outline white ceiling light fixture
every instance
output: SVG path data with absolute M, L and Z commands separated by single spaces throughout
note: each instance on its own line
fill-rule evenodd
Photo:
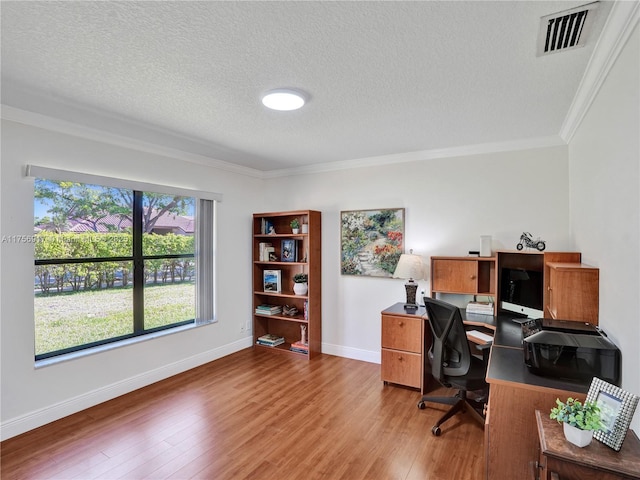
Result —
M 263 95 L 262 100 L 263 105 L 270 109 L 282 111 L 289 111 L 296 110 L 304 106 L 306 99 L 304 94 L 300 91 L 288 88 L 280 88 L 278 89 L 270 90 Z

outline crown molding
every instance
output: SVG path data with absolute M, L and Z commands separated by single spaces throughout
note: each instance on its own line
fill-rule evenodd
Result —
M 100 142 L 153 154 L 159 155 L 209 167 L 215 168 L 233 173 L 252 177 L 263 178 L 263 172 L 258 170 L 226 162 L 203 155 L 188 152 L 178 149 L 159 145 L 112 133 L 49 116 L 2 104 L 0 108 L 0 115 L 3 119 L 81 138 Z
M 634 1 L 615 1 L 592 55 L 560 131 L 561 137 L 568 145 L 584 118 L 620 53 L 630 37 L 640 18 L 640 2 Z
M 484 154 L 563 146 L 567 145 L 560 136 L 555 135 L 551 136 L 501 142 L 495 142 L 439 149 L 434 149 L 387 155 L 340 161 L 286 169 L 275 170 L 264 172 L 264 178 L 273 178 L 321 173 L 369 167 L 390 165 L 409 162 Z
M 426 150 L 355 159 L 268 171 L 262 171 L 229 163 L 205 156 L 187 152 L 177 149 L 158 145 L 111 133 L 33 112 L 1 104 L 0 115 L 3 119 L 56 132 L 149 153 L 160 155 L 256 178 L 266 179 L 379 166 L 433 159 L 551 147 L 567 145 L 559 136 L 553 136 L 502 142 L 496 142 L 440 149 Z

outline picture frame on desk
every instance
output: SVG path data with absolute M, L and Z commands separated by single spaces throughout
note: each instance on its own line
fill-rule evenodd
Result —
M 599 378 L 594 377 L 590 386 L 586 399 L 589 402 L 595 402 L 600 409 L 601 413 L 601 419 L 605 429 L 594 432 L 593 437 L 616 451 L 621 449 L 640 397 L 624 390 Z

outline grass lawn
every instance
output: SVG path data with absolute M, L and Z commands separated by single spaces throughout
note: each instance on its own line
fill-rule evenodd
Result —
M 106 339 L 133 333 L 133 292 L 131 287 L 83 292 L 69 292 L 47 295 L 37 294 L 34 301 L 35 311 L 35 351 L 36 355 Z M 195 318 L 195 283 L 190 283 L 145 286 L 145 328 L 153 328 Z

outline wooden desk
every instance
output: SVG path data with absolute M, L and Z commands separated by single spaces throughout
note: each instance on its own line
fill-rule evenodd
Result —
M 629 430 L 619 453 L 594 439 L 587 447 L 580 448 L 569 443 L 564 436 L 562 425 L 550 419 L 548 414 L 537 410 L 535 414 L 539 439 L 539 475 L 538 480 L 550 480 L 553 474 L 557 474 L 560 480 L 605 480 L 640 479 L 640 441 L 632 430 Z
M 389 383 L 411 387 L 420 389 L 421 394 L 425 393 L 433 380 L 430 370 L 427 354 L 432 342 L 431 328 L 425 323 L 428 319 L 425 307 L 420 307 L 415 310 L 406 310 L 401 302 L 389 307 L 381 312 L 381 379 L 385 384 Z M 495 317 L 484 315 L 467 315 L 461 310 L 462 317 L 465 325 L 493 334 L 495 327 Z M 474 338 L 469 338 L 472 342 L 481 344 L 486 343 Z
M 487 381 L 490 386 L 489 401 L 485 423 L 485 476 L 486 480 L 527 479 L 533 478 L 534 465 L 538 449 L 537 428 L 535 418 L 535 410 L 548 411 L 555 405 L 556 398 L 565 399 L 570 396 L 584 401 L 590 382 L 572 382 L 538 376 L 531 373 L 525 365 L 521 343 L 516 341 L 521 326 L 505 317 L 498 320 L 497 330 L 491 350 L 487 375 Z

